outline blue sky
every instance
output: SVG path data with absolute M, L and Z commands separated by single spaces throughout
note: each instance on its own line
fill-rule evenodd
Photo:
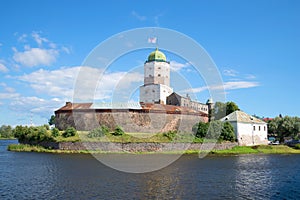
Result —
M 10 0 L 2 0 L 0 18 L 0 124 L 29 124 L 31 118 L 34 124 L 46 124 L 53 111 L 64 105 L 65 101 L 72 101 L 74 83 L 81 65 L 90 52 L 99 44 L 111 36 L 127 30 L 145 27 L 156 27 L 172 29 L 191 37 L 205 49 L 214 61 L 218 68 L 222 77 L 226 91 L 226 100 L 236 102 L 242 110 L 248 113 L 268 117 L 283 115 L 300 116 L 299 102 L 300 46 L 300 5 L 299 1 L 284 0 L 280 1 L 234 1 L 230 0 L 222 1 L 154 1 L 113 1 L 47 0 L 42 1 L 34 0 L 20 1 Z M 110 69 L 107 73 L 106 82 L 101 88 L 102 93 L 97 95 L 97 101 L 109 101 L 116 85 L 128 70 L 137 67 L 126 79 L 134 85 L 142 84 L 142 74 L 141 67 L 151 50 L 147 49 L 125 55 L 113 63 Z M 169 52 L 165 52 L 173 68 L 173 72 L 179 74 L 188 80 L 197 80 L 192 68 L 187 61 Z M 205 84 L 199 76 L 198 81 L 190 81 L 195 92 L 194 97 L 203 102 L 209 97 L 209 93 L 205 89 Z M 175 90 L 185 91 L 175 79 L 171 83 Z M 130 87 L 122 89 L 135 93 Z M 137 100 L 133 94 L 132 100 Z

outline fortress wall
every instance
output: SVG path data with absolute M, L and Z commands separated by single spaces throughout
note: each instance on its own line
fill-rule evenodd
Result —
M 191 132 L 192 126 L 200 121 L 208 122 L 208 117 L 195 115 L 181 114 L 153 113 L 148 113 L 136 111 L 113 111 L 111 110 L 103 111 L 89 109 L 88 111 L 79 111 L 81 112 L 75 110 L 67 112 L 56 112 L 56 127 L 61 130 L 63 130 L 70 126 L 74 127 L 78 130 L 91 130 L 100 126 L 104 125 L 108 127 L 112 130 L 118 125 L 122 127 L 125 132 L 150 132 L 148 133 L 166 132 L 172 130 L 178 130 L 186 132 Z

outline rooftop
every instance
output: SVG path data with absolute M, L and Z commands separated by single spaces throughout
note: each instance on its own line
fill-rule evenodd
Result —
M 265 122 L 252 116 L 247 114 L 247 113 L 240 111 L 236 111 L 222 118 L 221 121 L 239 122 L 246 123 L 256 123 L 265 124 Z

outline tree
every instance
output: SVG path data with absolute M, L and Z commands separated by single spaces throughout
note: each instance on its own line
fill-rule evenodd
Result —
M 223 125 L 221 133 L 221 138 L 222 140 L 234 142 L 236 139 L 233 126 L 228 122 L 224 122 L 226 123 L 223 123 Z
M 52 115 L 49 120 L 48 123 L 50 126 L 53 125 L 55 125 L 55 121 L 56 119 L 55 115 Z
M 209 124 L 210 123 L 200 122 L 196 124 L 195 124 L 192 129 L 193 134 L 194 132 L 195 137 L 202 138 L 206 136 L 208 130 Z
M 226 105 L 226 115 L 228 115 L 237 110 L 240 110 L 237 104 L 231 101 L 232 102 L 227 102 Z
M 62 136 L 65 137 L 70 137 L 75 136 L 77 131 L 76 130 L 74 127 L 69 127 L 63 132 Z
M 209 112 L 210 117 L 210 121 L 217 120 L 218 120 L 233 112 L 237 110 L 240 110 L 236 103 L 232 102 L 223 103 L 221 102 L 216 102 L 213 109 L 212 110 L 210 114 Z
M 223 124 L 221 121 L 217 120 L 215 121 L 213 121 L 209 123 L 209 126 L 208 131 L 206 137 L 209 139 L 218 139 L 220 137 Z
M 220 102 L 216 102 L 213 109 L 212 108 L 211 121 L 216 120 L 218 120 L 226 116 L 226 105 L 224 103 Z
M 10 138 L 14 137 L 12 127 L 9 125 L 2 125 L 0 128 L 0 139 L 1 137 L 4 138 Z
M 121 136 L 125 134 L 125 133 L 122 128 L 123 127 L 117 126 L 112 134 L 115 136 Z
M 286 117 L 279 116 L 268 122 L 268 130 L 269 134 L 273 135 L 281 142 L 285 141 L 284 140 L 284 137 L 289 137 L 296 138 L 298 137 L 298 133 L 300 133 L 300 118 L 296 117 L 284 116 Z

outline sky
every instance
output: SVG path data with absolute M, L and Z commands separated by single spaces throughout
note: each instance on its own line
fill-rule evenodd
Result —
M 78 75 L 83 67 L 96 74 L 103 71 L 104 67 L 92 68 L 82 65 L 92 50 L 109 38 L 122 32 L 138 28 L 151 27 L 166 28 L 186 35 L 202 46 L 214 62 L 222 78 L 226 96 L 226 101 L 236 102 L 242 111 L 264 117 L 274 117 L 280 115 L 300 116 L 299 102 L 300 98 L 299 88 L 300 82 L 299 76 L 300 72 L 300 2 L 296 0 L 245 0 L 241 1 L 237 0 L 177 1 L 145 1 L 135 0 L 131 1 L 61 0 L 28 0 L 24 1 L 10 0 L 1 0 L 0 26 L 0 124 L 12 125 L 45 124 L 54 112 L 64 105 L 66 101 L 73 101 L 74 89 Z M 94 102 L 109 102 L 114 96 L 114 92 L 118 87 L 125 94 L 130 94 L 124 101 L 138 101 L 138 86 L 143 84 L 143 64 L 149 54 L 155 47 L 154 44 L 152 49 L 142 49 L 121 56 L 112 63 L 105 70 L 102 81 L 97 87 Z M 164 51 L 172 67 L 171 85 L 176 91 L 183 95 L 188 91 L 192 92 L 191 97 L 205 103 L 210 96 L 204 81 L 189 61 L 169 51 Z M 189 84 L 181 84 L 183 79 Z

